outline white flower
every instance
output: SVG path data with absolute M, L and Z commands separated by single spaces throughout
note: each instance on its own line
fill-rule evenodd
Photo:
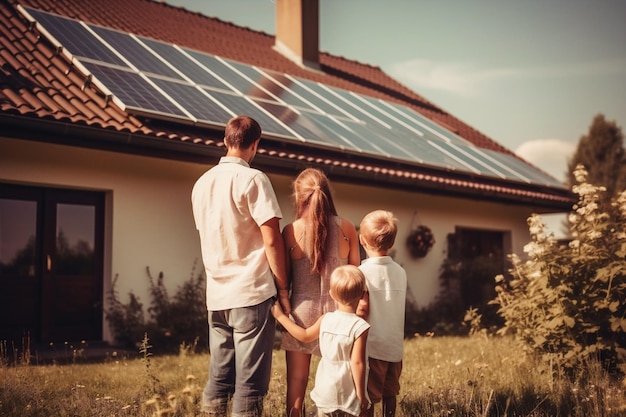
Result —
M 602 234 L 597 230 L 592 230 L 588 232 L 588 235 L 587 235 L 590 240 L 594 240 L 598 239 L 602 237 Z

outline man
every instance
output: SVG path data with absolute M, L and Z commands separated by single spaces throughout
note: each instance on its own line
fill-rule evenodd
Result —
M 207 278 L 207 300 L 210 351 L 209 378 L 203 393 L 202 410 L 212 416 L 225 416 L 229 398 L 232 398 L 232 417 L 261 417 L 264 397 L 268 391 L 275 329 L 275 322 L 270 310 L 278 289 L 279 300 L 286 311 L 290 311 L 284 245 L 279 226 L 279 220 L 282 216 L 274 191 L 268 177 L 262 172 L 250 167 L 260 142 L 261 128 L 255 120 L 246 116 L 239 116 L 227 121 L 224 140 L 227 152 L 216 165 L 198 179 L 192 190 L 192 204 L 195 223 L 199 232 L 203 261 Z

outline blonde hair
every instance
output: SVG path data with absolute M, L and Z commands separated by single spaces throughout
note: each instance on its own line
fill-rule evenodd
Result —
M 375 249 L 381 251 L 387 251 L 393 247 L 397 233 L 397 221 L 392 212 L 384 210 L 376 210 L 367 214 L 360 223 L 359 232 L 370 246 Z
M 337 213 L 331 193 L 329 182 L 326 176 L 321 170 L 313 168 L 307 168 L 300 173 L 293 184 L 294 191 L 293 195 L 296 209 L 296 218 L 301 218 L 305 220 L 305 230 L 304 251 L 311 263 L 312 271 L 321 274 L 326 261 L 330 226 L 332 219 Z
M 342 304 L 349 305 L 361 299 L 364 293 L 367 289 L 366 280 L 362 271 L 356 266 L 348 264 L 335 268 L 330 277 L 330 289 L 334 298 Z

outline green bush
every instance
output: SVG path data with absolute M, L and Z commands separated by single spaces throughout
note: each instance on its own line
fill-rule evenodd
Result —
M 528 221 L 532 240 L 523 248 L 528 257 L 525 261 L 514 255 L 510 256 L 512 262 L 511 279 L 506 279 L 501 275 L 496 277 L 497 296 L 492 302 L 499 305 L 499 313 L 506 321 L 499 333 L 512 333 L 557 368 L 570 373 L 589 360 L 598 360 L 610 371 L 618 370 L 626 358 L 626 236 L 626 190 L 612 202 L 612 207 L 604 213 L 597 203 L 604 188 L 586 183 L 587 173 L 581 165 L 574 172 L 578 184 L 573 186 L 573 190 L 580 198 L 569 217 L 572 240 L 568 243 L 557 242 L 552 233 L 547 233 L 540 217 L 534 214 Z
M 116 343 L 125 348 L 137 349 L 146 334 L 154 348 L 154 353 L 177 353 L 181 345 L 191 346 L 201 351 L 208 350 L 208 328 L 204 280 L 203 273 L 194 274 L 195 266 L 189 279 L 179 286 L 175 295 L 170 297 L 164 284 L 164 277 L 162 271 L 155 280 L 147 266 L 146 270 L 150 285 L 149 292 L 152 300 L 147 310 L 149 318 L 145 317 L 143 305 L 135 294 L 131 290 L 128 303 L 121 303 L 116 289 L 117 275 L 108 296 L 109 306 L 105 313 L 112 330 Z

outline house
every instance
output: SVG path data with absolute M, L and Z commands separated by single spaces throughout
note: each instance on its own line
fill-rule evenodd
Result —
M 367 212 L 380 208 L 390 209 L 399 219 L 400 228 L 394 257 L 406 268 L 415 304 L 425 306 L 438 294 L 438 271 L 445 257 L 447 235 L 458 232 L 471 236 L 477 254 L 497 248 L 499 255 L 521 252 L 529 237 L 526 220 L 532 212 L 566 212 L 573 203 L 572 195 L 562 184 L 519 158 L 493 140 L 389 77 L 379 68 L 318 51 L 318 0 L 277 0 L 277 36 L 265 34 L 155 1 L 145 0 L 64 0 L 10 0 L 0 3 L 0 339 L 17 340 L 27 332 L 34 342 L 112 339 L 103 312 L 114 280 L 122 298 L 131 291 L 149 303 L 146 269 L 163 273 L 170 289 L 202 270 L 198 237 L 191 214 L 190 192 L 195 180 L 224 154 L 223 128 L 228 118 L 244 111 L 259 120 L 265 133 L 253 165 L 267 172 L 275 188 L 287 223 L 293 217 L 290 183 L 305 166 L 323 168 L 333 184 L 338 211 L 357 225 Z M 412 258 L 404 241 L 417 225 L 428 225 L 437 240 L 427 257 Z

